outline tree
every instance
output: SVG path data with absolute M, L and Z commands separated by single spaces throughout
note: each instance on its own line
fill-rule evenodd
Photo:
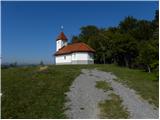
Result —
M 150 40 L 149 42 L 147 42 L 141 47 L 139 56 L 138 57 L 139 62 L 145 66 L 147 71 L 150 73 L 153 66 L 152 65 L 156 63 L 157 63 L 157 58 L 158 56 L 156 47 L 154 46 L 153 45 Z
M 79 36 L 79 40 L 86 43 L 90 45 L 96 41 L 98 33 L 99 33 L 99 30 L 96 26 L 90 25 L 89 26 L 81 27 L 80 31 L 81 29 L 81 32 Z M 96 44 L 92 45 L 92 47 L 96 47 L 94 45 Z
M 155 16 L 153 22 L 152 20 L 153 26 L 155 29 L 158 28 L 159 24 L 159 10 L 156 10 L 155 12 Z
M 126 66 L 126 67 L 130 67 L 134 59 L 137 55 L 137 44 L 134 38 L 131 36 L 127 34 L 125 34 L 117 33 L 116 35 L 115 33 L 113 40 L 114 38 L 113 43 L 113 52 L 114 58 L 120 66 L 121 65 Z
M 143 20 L 141 20 L 137 22 L 137 26 L 132 32 L 132 34 L 135 39 L 137 39 L 137 41 L 140 41 L 138 42 L 143 41 L 141 42 L 149 40 L 152 36 L 153 34 L 153 30 L 152 23 L 149 21 Z
M 158 52 L 159 46 L 159 27 L 158 29 L 159 23 L 159 12 L 158 9 L 155 13 L 155 17 L 154 20 L 150 21 L 146 20 L 139 20 L 131 16 L 129 16 L 125 18 L 119 23 L 118 27 L 101 28 L 91 25 L 81 27 L 79 36 L 73 36 L 72 41 L 72 43 L 79 42 L 83 42 L 95 49 L 96 53 L 94 57 L 95 61 L 95 63 L 104 63 L 102 64 L 111 63 L 115 63 L 122 66 L 131 67 L 135 66 L 139 68 L 141 67 L 141 65 L 145 66 L 145 69 L 150 72 L 154 70 L 158 71 L 159 51 Z
M 79 36 L 73 36 L 71 41 L 72 43 L 76 43 L 80 42 L 80 41 L 78 37 Z
M 119 26 L 118 26 L 122 34 L 123 33 L 127 33 L 132 34 L 132 32 L 137 26 L 137 19 L 136 19 L 131 16 L 127 16 L 124 20 L 120 22 Z
M 79 41 L 83 42 L 87 44 L 93 48 L 94 50 L 95 48 L 96 54 L 94 57 L 95 57 L 95 61 L 96 63 L 100 63 L 101 59 L 100 61 L 101 57 L 100 58 L 99 54 L 100 56 L 99 51 L 100 44 L 99 46 L 99 41 L 101 38 L 99 35 L 100 30 L 96 26 L 91 25 L 87 26 L 81 27 L 80 31 L 81 29 L 81 31 L 78 37 Z
M 108 28 L 110 29 L 105 30 L 107 29 L 100 29 L 99 35 L 100 39 L 98 41 L 99 50 L 99 54 L 101 57 L 104 64 L 108 63 L 112 63 L 113 55 L 113 37 L 115 33 L 117 30 L 116 28 Z

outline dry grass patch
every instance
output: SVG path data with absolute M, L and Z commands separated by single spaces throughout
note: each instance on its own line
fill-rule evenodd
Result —
M 41 66 L 39 69 L 39 71 L 42 71 L 47 70 L 48 66 Z

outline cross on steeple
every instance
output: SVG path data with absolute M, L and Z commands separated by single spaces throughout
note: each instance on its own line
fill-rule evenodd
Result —
M 63 32 L 64 27 L 65 26 L 61 25 L 61 31 Z

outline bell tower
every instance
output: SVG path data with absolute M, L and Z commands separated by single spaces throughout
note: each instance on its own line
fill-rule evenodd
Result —
M 56 41 L 56 51 L 57 51 L 62 48 L 62 47 L 67 46 L 67 40 L 68 40 L 63 31 L 63 26 L 61 26 L 61 32 L 57 38 Z

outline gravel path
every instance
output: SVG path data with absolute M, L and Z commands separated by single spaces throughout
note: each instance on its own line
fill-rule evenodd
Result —
M 71 119 L 95 119 L 99 118 L 99 112 L 98 103 L 104 100 L 109 99 L 110 99 L 108 95 L 109 95 L 111 91 L 107 92 L 105 92 L 102 90 L 95 88 L 96 82 L 97 81 L 101 81 L 105 80 L 105 81 L 110 83 L 113 89 L 114 93 L 115 93 L 120 96 L 123 101 L 122 103 L 124 107 L 126 107 L 128 111 L 130 114 L 130 118 L 137 119 L 153 118 L 157 118 L 158 120 L 158 109 L 151 105 L 146 101 L 142 99 L 139 95 L 136 94 L 134 90 L 130 89 L 129 88 L 114 80 L 117 77 L 113 75 L 113 74 L 96 70 L 89 70 L 83 69 L 81 74 L 77 77 L 70 88 L 70 90 L 67 94 L 68 101 L 66 104 L 66 108 L 70 108 L 66 110 L 66 115 Z

